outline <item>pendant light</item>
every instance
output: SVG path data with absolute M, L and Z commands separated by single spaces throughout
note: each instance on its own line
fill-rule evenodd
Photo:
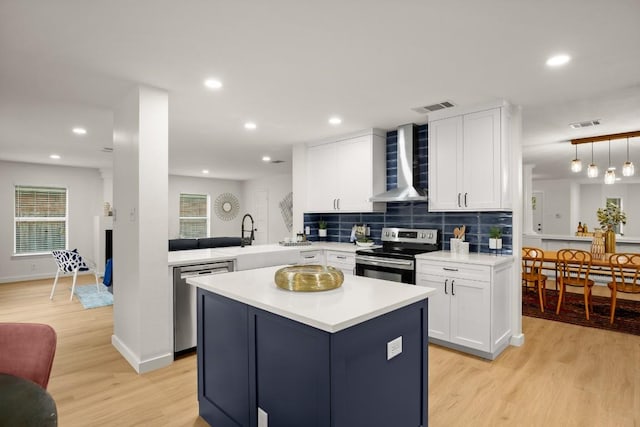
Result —
M 607 172 L 605 173 L 604 182 L 606 184 L 614 184 L 616 179 L 615 174 L 614 168 L 611 166 L 610 147 L 610 139 L 609 142 L 609 160 Z
M 582 169 L 582 163 L 580 159 L 578 159 L 577 152 L 577 144 L 575 145 L 576 153 L 575 157 L 571 162 L 571 171 L 575 173 L 580 172 Z
M 623 176 L 628 177 L 633 176 L 635 172 L 634 165 L 630 160 L 629 162 L 629 139 L 627 136 L 627 159 L 623 166 L 622 171 Z
M 588 167 L 587 170 L 587 174 L 589 178 L 594 178 L 598 177 L 598 168 L 593 159 L 593 143 L 591 143 L 592 155 L 591 162 Z

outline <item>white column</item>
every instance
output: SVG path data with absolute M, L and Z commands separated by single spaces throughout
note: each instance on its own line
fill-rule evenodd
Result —
M 523 167 L 523 228 L 523 234 L 535 234 L 533 226 L 532 191 L 532 180 L 534 164 L 524 164 Z
M 114 213 L 113 258 L 114 322 L 113 344 L 138 373 L 142 373 L 168 365 L 173 361 L 172 328 L 172 291 L 167 281 L 168 199 L 168 95 L 165 91 L 147 87 L 137 87 L 129 93 L 115 112 L 114 119 L 114 153 L 113 188 Z

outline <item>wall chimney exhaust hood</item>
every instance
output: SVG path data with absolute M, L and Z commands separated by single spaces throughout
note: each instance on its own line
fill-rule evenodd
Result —
M 417 163 L 414 166 L 414 159 L 417 160 L 418 151 L 417 140 L 417 129 L 415 124 L 407 124 L 399 127 L 397 131 L 397 184 L 396 188 L 386 191 L 371 198 L 370 201 L 375 202 L 392 202 L 415 201 L 427 201 L 427 196 L 424 190 L 418 189 L 414 186 L 414 178 L 417 183 L 419 173 Z

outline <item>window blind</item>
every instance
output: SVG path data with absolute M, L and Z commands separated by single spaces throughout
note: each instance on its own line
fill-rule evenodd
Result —
M 199 238 L 208 236 L 209 207 L 208 199 L 208 195 L 196 194 L 180 194 L 180 238 Z
M 63 188 L 24 186 L 15 186 L 15 212 L 14 217 L 15 239 L 14 254 L 46 253 L 56 249 L 65 249 L 67 240 L 67 189 Z

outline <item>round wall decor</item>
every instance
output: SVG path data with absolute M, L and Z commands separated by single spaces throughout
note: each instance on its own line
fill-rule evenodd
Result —
M 219 195 L 216 199 L 214 203 L 214 209 L 217 217 L 223 220 L 227 221 L 231 220 L 236 217 L 239 211 L 239 201 L 233 194 L 229 193 L 224 193 Z

